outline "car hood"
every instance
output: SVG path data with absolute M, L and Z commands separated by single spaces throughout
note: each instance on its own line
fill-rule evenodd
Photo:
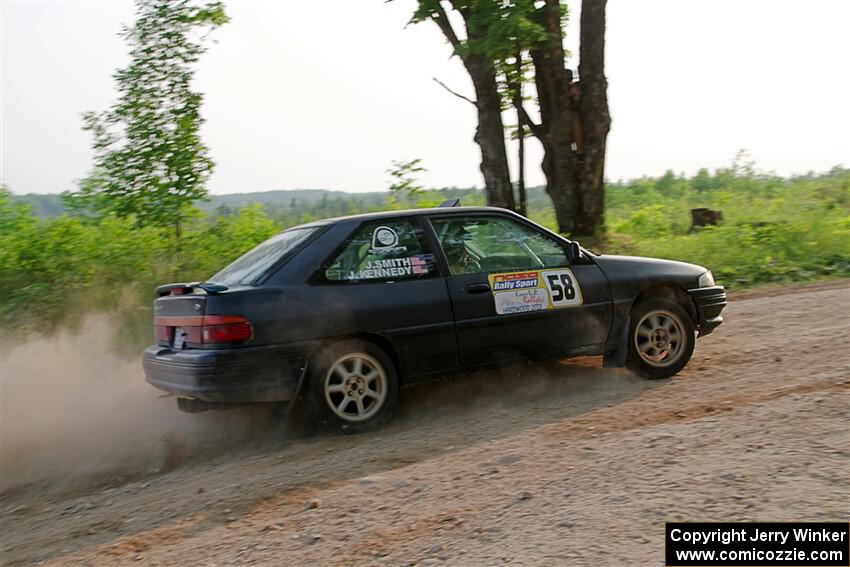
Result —
M 600 255 L 593 258 L 607 276 L 630 276 L 637 279 L 650 278 L 648 279 L 667 278 L 678 281 L 684 285 L 696 286 L 699 276 L 706 272 L 707 268 L 697 265 L 684 262 L 662 259 L 632 256 Z

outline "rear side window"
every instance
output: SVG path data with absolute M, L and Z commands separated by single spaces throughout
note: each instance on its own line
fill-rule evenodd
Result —
M 324 280 L 334 282 L 391 281 L 419 279 L 437 274 L 435 258 L 427 243 L 424 231 L 417 222 L 409 219 L 396 219 L 369 223 L 362 225 L 323 270 Z
M 211 277 L 209 281 L 230 286 L 251 284 L 273 266 L 318 230 L 318 226 L 308 228 L 299 228 L 287 230 L 265 241 L 254 248 Z

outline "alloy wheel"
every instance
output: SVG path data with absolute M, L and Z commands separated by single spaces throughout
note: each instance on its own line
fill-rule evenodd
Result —
M 356 422 L 363 421 L 375 415 L 382 407 L 387 395 L 387 377 L 382 365 L 372 357 L 364 353 L 350 353 L 341 357 L 331 365 L 323 382 L 325 399 L 328 406 L 337 416 L 347 421 Z
M 669 311 L 661 310 L 655 310 L 644 315 L 635 327 L 634 341 L 637 352 L 643 361 L 652 366 L 659 367 L 666 367 L 675 363 L 683 354 L 684 326 L 677 316 Z

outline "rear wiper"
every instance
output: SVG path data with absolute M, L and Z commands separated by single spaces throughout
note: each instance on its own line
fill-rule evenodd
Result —
M 199 288 L 212 295 L 228 290 L 228 286 L 223 284 L 212 282 L 191 282 L 187 283 L 174 283 L 162 285 L 156 288 L 156 295 L 160 297 L 168 295 L 183 295 L 189 293 L 195 288 Z

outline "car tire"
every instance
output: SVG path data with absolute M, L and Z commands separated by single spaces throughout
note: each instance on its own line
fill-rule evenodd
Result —
M 695 344 L 695 331 L 693 323 L 689 315 L 680 305 L 667 299 L 653 298 L 641 302 L 633 308 L 630 317 L 626 366 L 633 372 L 648 379 L 661 379 L 670 377 L 676 374 L 686 366 L 692 356 Z
M 308 372 L 308 396 L 312 412 L 324 430 L 347 433 L 357 433 L 378 428 L 389 420 L 397 401 L 399 388 L 395 367 L 388 355 L 380 348 L 371 342 L 359 340 L 345 340 L 333 344 L 321 350 L 312 360 Z

